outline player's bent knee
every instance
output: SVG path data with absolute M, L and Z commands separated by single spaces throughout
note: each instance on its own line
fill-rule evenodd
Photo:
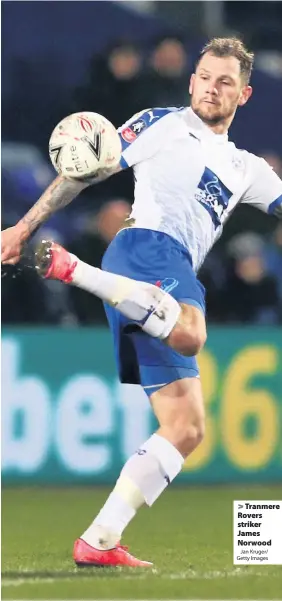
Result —
M 205 318 L 202 312 L 197 308 L 193 306 L 180 303 L 181 307 L 181 315 L 177 323 L 168 337 L 167 342 L 174 350 L 185 356 L 196 356 L 202 349 L 206 341 L 207 336 Z
M 192 329 L 186 325 L 179 327 L 170 335 L 169 339 L 169 343 L 172 348 L 184 356 L 196 356 L 200 352 L 204 345 L 206 341 L 207 336 L 205 330 L 201 331 L 198 329 Z
M 168 428 L 170 431 L 170 437 L 181 454 L 185 457 L 195 450 L 202 441 L 205 433 L 205 416 L 202 408 L 198 410 L 195 407 L 188 412 L 187 411 L 178 413 L 170 422 Z
M 185 435 L 184 443 L 186 444 L 188 448 L 188 452 L 190 452 L 192 448 L 195 449 L 202 441 L 204 437 L 205 429 L 204 420 L 203 422 L 199 422 L 195 424 L 188 424 L 188 426 L 186 430 Z
M 200 420 L 195 423 L 189 423 L 180 425 L 176 425 L 174 432 L 175 445 L 185 458 L 198 447 L 197 446 L 202 442 L 205 432 L 205 427 L 204 420 Z
M 207 337 L 205 333 L 200 332 L 196 331 L 197 332 L 185 332 L 184 337 L 184 350 L 183 354 L 186 356 L 196 356 L 202 349 L 206 341 Z
M 194 451 L 204 438 L 205 428 L 205 412 L 200 379 L 195 377 L 190 378 L 186 378 L 175 381 L 154 393 L 150 398 L 154 412 L 160 426 L 159 433 L 178 449 L 184 458 Z

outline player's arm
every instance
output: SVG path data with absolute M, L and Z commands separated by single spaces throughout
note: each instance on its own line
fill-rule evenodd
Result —
M 84 181 L 66 178 L 59 174 L 33 206 L 15 226 L 8 228 L 1 233 L 1 263 L 6 264 L 15 264 L 19 261 L 24 244 L 38 227 L 46 221 L 57 211 L 63 208 L 75 199 L 82 190 L 94 183 L 99 183 L 122 169 L 119 165 L 113 169 L 101 171 L 98 177 Z
M 34 205 L 16 225 L 3 231 L 1 237 L 1 262 L 5 264 L 9 263 L 13 264 L 17 263 L 20 258 L 22 248 L 25 242 L 37 228 L 49 218 L 53 213 L 69 204 L 81 191 L 89 185 L 88 183 L 73 180 L 69 180 L 59 175 L 49 186 Z
M 267 214 L 276 216 L 277 218 L 282 219 L 282 181 L 264 159 L 256 157 L 254 157 L 253 170 L 253 177 L 249 186 L 242 199 L 242 202 L 254 206 Z
M 34 205 L 18 223 L 18 228 L 22 238 L 26 239 L 44 222 L 56 211 L 68 205 L 82 190 L 86 188 L 89 184 L 79 181 L 69 180 L 59 174 Z
M 15 264 L 19 261 L 23 245 L 37 228 L 51 217 L 53 213 L 69 204 L 82 190 L 95 183 L 99 183 L 114 174 L 152 156 L 158 149 L 163 141 L 159 131 L 159 121 L 171 111 L 163 109 L 150 109 L 132 117 L 125 125 L 118 129 L 122 147 L 121 161 L 115 168 L 100 169 L 96 176 L 85 180 L 69 179 L 59 175 L 46 190 L 35 204 L 16 225 L 2 232 L 1 243 L 1 263 L 6 264 Z
M 83 180 L 68 179 L 61 175 L 56 178 L 46 190 L 39 199 L 18 224 L 19 230 L 26 239 L 44 222 L 54 213 L 58 210 L 63 208 L 75 199 L 81 191 L 93 184 L 100 183 L 123 168 L 119 165 L 111 169 L 100 169 L 97 177 L 90 178 Z
M 22 238 L 25 240 L 44 222 L 50 218 L 56 211 L 65 207 L 76 198 L 81 191 L 92 185 L 102 181 L 121 170 L 120 164 L 113 169 L 108 169 L 100 170 L 98 177 L 90 178 L 86 180 L 68 179 L 61 175 L 58 176 L 45 191 L 35 204 L 18 223 L 17 226 Z

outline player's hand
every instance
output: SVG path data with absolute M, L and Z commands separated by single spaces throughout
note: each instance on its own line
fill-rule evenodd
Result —
M 10 264 L 15 265 L 20 259 L 24 242 L 25 241 L 22 235 L 20 228 L 16 225 L 8 228 L 1 233 L 1 263 L 6 264 Z

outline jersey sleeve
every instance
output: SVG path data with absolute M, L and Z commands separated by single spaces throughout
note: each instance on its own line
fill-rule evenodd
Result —
M 152 109 L 147 109 L 136 114 L 117 130 L 119 134 L 122 146 L 122 155 L 120 165 L 122 169 L 133 166 L 141 162 L 150 158 L 157 153 L 167 138 L 167 133 L 168 125 L 170 121 L 169 116 L 175 111 L 180 109 L 166 108 L 154 108 Z
M 252 181 L 242 198 L 241 202 L 254 206 L 266 213 L 275 215 L 280 218 L 282 218 L 282 181 L 265 160 L 254 156 L 253 174 Z

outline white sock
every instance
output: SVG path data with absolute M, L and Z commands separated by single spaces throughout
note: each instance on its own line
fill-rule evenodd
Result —
M 120 496 L 115 487 L 115 488 L 111 493 L 94 521 L 89 527 L 81 536 L 81 538 L 90 545 L 97 549 L 103 550 L 113 548 L 121 538 L 122 532 L 136 514 L 136 509 L 130 505 L 127 501 Z
M 126 476 L 133 481 L 144 497 L 146 504 L 151 506 L 161 494 L 167 486 L 178 474 L 181 470 L 184 462 L 184 458 L 174 446 L 165 438 L 157 434 L 153 434 L 126 463 L 121 472 L 121 476 Z
M 146 332 L 152 336 L 163 339 L 168 336 L 178 320 L 181 310 L 180 305 L 171 295 L 154 285 L 111 273 L 92 266 L 78 259 L 73 254 L 72 257 L 77 263 L 72 276 L 72 284 L 81 288 L 99 297 L 103 300 L 114 306 L 123 314 L 137 323 Z
M 182 456 L 172 444 L 158 434 L 154 434 L 142 446 L 126 463 L 122 470 L 121 474 L 113 491 L 108 498 L 105 504 L 91 525 L 81 536 L 88 544 L 98 549 L 108 549 L 114 547 L 121 537 L 124 530 L 144 502 L 151 506 L 167 486 L 181 470 L 184 460 Z
M 88 529 L 84 532 L 80 538 L 84 540 L 90 545 L 100 550 L 113 548 L 120 539 L 123 531 L 135 515 L 137 510 L 144 504 L 145 500 L 141 492 L 132 481 L 125 477 L 120 476 L 114 489 L 109 496 L 104 505 Z

